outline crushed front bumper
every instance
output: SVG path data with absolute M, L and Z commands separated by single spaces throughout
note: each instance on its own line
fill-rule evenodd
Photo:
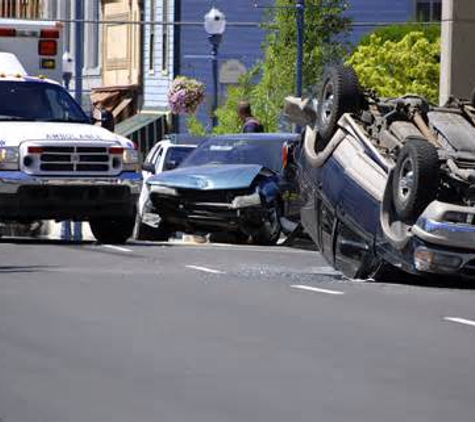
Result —
M 117 177 L 105 178 L 94 178 L 38 177 L 30 176 L 20 172 L 0 172 L 0 220 L 30 220 L 50 219 L 63 220 L 67 219 L 80 220 L 88 220 L 92 218 L 111 218 L 134 215 L 136 204 L 141 188 L 141 176 L 137 173 L 124 173 Z
M 154 208 L 161 218 L 175 226 L 182 228 L 216 230 L 238 231 L 251 232 L 256 230 L 268 216 L 268 210 L 262 205 L 259 193 L 237 196 L 230 202 L 197 201 L 174 193 L 173 189 L 154 186 L 151 190 L 150 198 Z
M 118 176 L 114 177 L 76 177 L 72 178 L 64 177 L 53 177 L 49 176 L 45 177 L 31 176 L 19 171 L 0 171 L 0 194 L 15 194 L 23 186 L 124 186 L 130 189 L 131 194 L 136 195 L 140 194 L 142 183 L 142 179 L 140 173 L 130 172 L 125 172 Z

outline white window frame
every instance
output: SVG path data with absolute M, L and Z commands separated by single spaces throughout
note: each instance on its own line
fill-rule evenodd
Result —
M 169 75 L 170 57 L 170 26 L 168 25 L 170 12 L 169 8 L 170 4 L 170 0 L 162 0 L 162 20 L 166 24 L 162 26 L 162 36 L 161 67 L 161 71 L 162 75 Z
M 156 45 L 156 30 L 155 25 L 149 25 L 149 32 L 148 41 L 149 45 L 148 60 L 148 73 L 151 75 L 155 74 Z M 149 0 L 149 9 L 150 21 L 155 21 L 156 15 L 156 0 Z

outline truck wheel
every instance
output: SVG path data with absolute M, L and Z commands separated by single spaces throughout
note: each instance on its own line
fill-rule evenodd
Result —
M 437 196 L 439 180 L 439 159 L 437 149 L 427 141 L 419 140 L 410 140 L 399 153 L 397 163 L 394 171 L 393 192 L 393 203 L 397 215 L 404 223 L 413 224 L 424 210 Z
M 325 144 L 330 141 L 337 129 L 338 122 L 344 113 L 353 113 L 358 111 L 361 107 L 363 97 L 356 74 L 352 67 L 339 66 L 330 68 L 324 75 L 322 87 L 319 98 L 317 112 L 317 123 L 318 133 L 320 137 Z
M 91 230 L 96 239 L 101 243 L 106 244 L 124 244 L 133 234 L 135 222 L 134 218 L 130 217 L 128 218 L 123 218 L 111 220 L 99 219 L 91 220 L 90 223 Z
M 274 205 L 269 211 L 268 217 L 259 230 L 252 237 L 253 243 L 260 245 L 266 246 L 275 245 L 279 239 L 281 234 L 280 213 L 278 205 Z

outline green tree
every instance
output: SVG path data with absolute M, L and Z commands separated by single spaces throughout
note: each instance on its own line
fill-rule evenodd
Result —
M 226 103 L 218 110 L 219 126 L 215 129 L 215 133 L 230 133 L 239 131 L 240 125 L 236 115 L 236 104 L 242 100 L 248 100 L 252 103 L 253 111 L 268 131 L 276 131 L 279 127 L 279 121 L 285 97 L 295 92 L 296 57 L 296 38 L 297 34 L 295 0 L 274 0 L 274 7 L 269 12 L 268 23 L 264 25 L 267 34 L 263 46 L 264 60 L 242 78 L 237 86 L 229 89 Z M 346 51 L 346 36 L 349 30 L 350 20 L 342 14 L 347 7 L 347 0 L 306 0 L 304 47 L 304 56 L 303 77 L 306 91 L 318 82 L 324 65 L 333 61 L 340 61 Z M 252 82 L 259 79 L 256 85 Z
M 422 95 L 434 103 L 438 101 L 440 66 L 440 30 L 434 27 L 430 28 L 423 28 L 413 25 L 395 26 L 376 31 L 363 39 L 350 58 L 347 63 L 352 65 L 358 75 L 361 84 L 364 88 L 374 90 L 380 97 L 395 97 L 410 93 Z

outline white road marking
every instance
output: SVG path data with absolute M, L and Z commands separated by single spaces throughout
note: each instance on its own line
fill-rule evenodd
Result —
M 106 248 L 118 251 L 130 253 L 134 251 L 133 250 L 117 246 L 113 245 L 103 245 L 104 248 Z
M 191 269 L 198 271 L 214 274 L 225 274 L 225 272 L 218 270 L 205 267 L 191 265 L 187 265 L 186 268 Z
M 444 317 L 443 319 L 446 321 L 456 323 L 465 325 L 473 327 L 475 327 L 475 321 L 470 320 L 456 317 Z
M 318 288 L 305 285 L 292 285 L 291 287 L 295 289 L 319 293 L 322 293 L 332 295 L 343 295 L 346 293 L 339 291 L 331 290 Z

